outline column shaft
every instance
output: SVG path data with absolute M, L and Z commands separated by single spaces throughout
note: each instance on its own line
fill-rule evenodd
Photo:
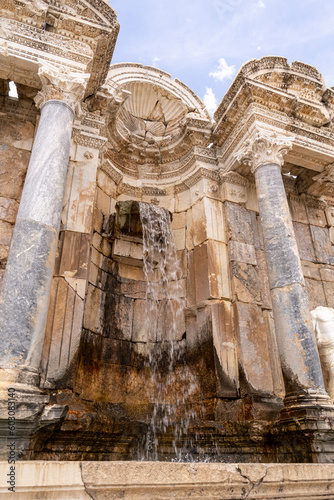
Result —
M 264 241 L 264 248 L 268 264 L 269 278 L 274 317 L 280 356 L 287 394 L 300 394 L 311 389 L 321 393 L 325 393 L 324 382 L 311 319 L 307 293 L 305 288 L 302 269 L 281 173 L 280 165 L 272 163 L 260 165 L 255 171 L 255 175 L 259 209 Z
M 49 100 L 43 106 L 22 195 L 3 284 L 0 302 L 0 364 L 4 367 L 14 367 L 25 365 L 35 370 L 39 368 L 43 344 L 53 269 L 55 259 L 62 208 L 74 114 L 69 106 L 58 100 Z

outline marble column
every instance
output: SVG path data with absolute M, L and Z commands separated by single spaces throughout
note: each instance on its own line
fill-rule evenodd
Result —
M 242 149 L 236 155 L 239 161 L 250 166 L 255 177 L 260 217 L 264 241 L 264 250 L 266 255 L 276 333 L 286 390 L 285 404 L 297 400 L 306 403 L 324 402 L 329 403 L 329 399 L 325 391 L 321 367 L 313 330 L 307 293 L 305 287 L 304 278 L 281 172 L 284 154 L 292 147 L 292 141 L 286 137 L 272 134 L 258 132 L 253 140 L 248 141 Z
M 54 68 L 43 66 L 38 72 L 43 86 L 35 100 L 37 106 L 42 109 L 21 199 L 3 284 L 0 302 L 0 367 L 5 368 L 14 368 L 23 367 L 32 372 L 38 372 L 42 352 L 54 263 L 55 259 L 69 156 L 70 145 L 75 109 L 83 96 L 87 75 L 65 74 Z

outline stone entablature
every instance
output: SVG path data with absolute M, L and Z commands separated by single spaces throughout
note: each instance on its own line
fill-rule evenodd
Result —
M 85 94 L 90 96 L 104 81 L 108 71 L 119 29 L 116 14 L 112 8 L 102 0 L 81 1 L 72 2 L 70 6 L 66 1 L 56 2 L 25 0 L 19 4 L 8 1 L 1 9 L 0 54 L 0 78 L 8 79 L 24 85 L 40 88 L 40 82 L 37 74 L 41 59 L 55 67 L 64 66 L 69 70 L 75 72 L 90 73 L 90 77 Z
M 326 89 L 320 73 L 314 67 L 298 62 L 288 65 L 286 59 L 277 57 L 265 57 L 259 60 L 252 60 L 242 67 L 215 113 L 216 124 L 213 133 L 213 141 L 219 150 L 220 161 L 226 170 L 236 170 L 243 174 L 247 174 L 246 170 L 236 164 L 235 153 L 258 127 L 266 131 L 294 137 L 294 146 L 286 156 L 286 164 L 298 166 L 314 171 L 313 176 L 318 172 L 322 172 L 327 165 L 333 162 L 334 154 L 334 137 L 331 124 L 333 93 L 331 89 Z

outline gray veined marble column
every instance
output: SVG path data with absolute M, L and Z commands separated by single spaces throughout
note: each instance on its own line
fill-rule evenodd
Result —
M 264 241 L 264 246 L 267 262 L 276 333 L 286 390 L 286 405 L 291 401 L 303 401 L 303 404 L 319 402 L 329 403 L 329 399 L 325 391 L 321 367 L 311 320 L 308 298 L 305 286 L 301 264 L 281 172 L 281 167 L 283 163 L 283 156 L 292 146 L 291 140 L 283 136 L 264 134 L 258 133 L 252 141 L 248 141 L 243 149 L 236 155 L 239 161 L 250 165 L 255 176 L 260 217 Z
M 22 366 L 32 371 L 38 371 L 42 352 L 54 263 L 55 259 L 69 156 L 70 144 L 74 115 L 74 108 L 78 100 L 82 99 L 85 83 L 86 75 L 64 75 L 56 70 L 44 67 L 38 72 L 44 86 L 36 99 L 36 104 L 41 106 L 41 115 L 21 199 L 0 298 L 0 366 L 4 368 L 15 368 Z

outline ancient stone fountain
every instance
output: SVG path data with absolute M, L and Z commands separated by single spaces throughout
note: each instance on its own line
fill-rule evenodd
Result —
M 0 73 L 2 94 L 0 211 L 2 284 L 0 305 L 1 351 L 1 414 L 0 437 L 2 460 L 8 461 L 8 440 L 15 438 L 15 460 L 25 460 L 33 473 L 36 461 L 47 461 L 51 471 L 54 461 L 84 461 L 81 471 L 89 471 L 93 461 L 152 461 L 151 470 L 143 463 L 142 476 L 128 465 L 136 481 L 155 481 L 153 462 L 165 462 L 165 468 L 176 483 L 184 472 L 193 485 L 195 470 L 201 485 L 209 477 L 223 488 L 215 474 L 227 474 L 236 489 L 249 488 L 248 494 L 278 475 L 276 465 L 242 466 L 235 464 L 332 463 L 334 455 L 334 412 L 332 387 L 328 317 L 334 304 L 333 88 L 326 89 L 321 74 L 312 66 L 280 57 L 265 57 L 243 65 L 212 119 L 199 98 L 184 84 L 158 69 L 130 63 L 109 65 L 118 31 L 117 15 L 106 2 L 73 2 L 72 10 L 62 2 L 36 5 L 26 0 L 20 10 L 2 9 L 3 21 Z M 308 483 L 321 476 L 328 492 L 333 486 L 329 468 L 313 469 Z M 291 468 L 279 469 L 288 489 Z M 8 96 L 9 81 L 15 81 L 18 97 Z M 307 476 L 306 469 L 300 469 L 299 483 Z M 79 471 L 73 463 L 73 479 Z

